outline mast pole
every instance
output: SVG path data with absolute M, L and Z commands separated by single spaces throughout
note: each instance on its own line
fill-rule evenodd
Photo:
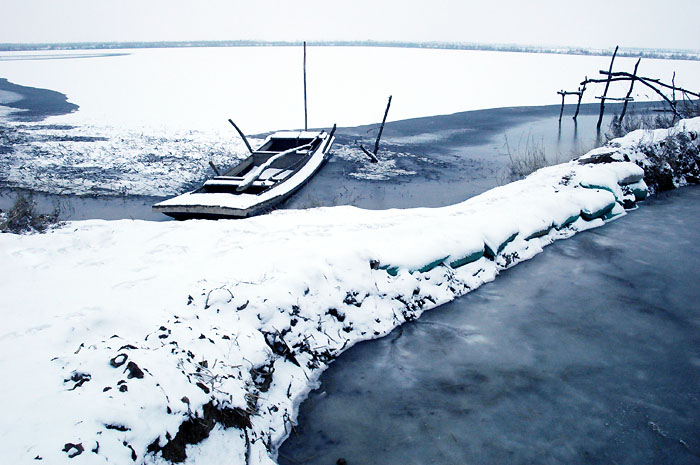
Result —
M 304 95 L 304 111 L 305 127 L 304 125 L 305 130 L 308 130 L 308 124 L 307 101 L 307 97 L 306 74 L 306 40 L 303 43 L 303 73 Z

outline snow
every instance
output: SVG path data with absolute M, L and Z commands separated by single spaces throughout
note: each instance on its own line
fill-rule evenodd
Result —
M 225 48 L 138 49 L 114 51 L 1 52 L 3 77 L 16 84 L 54 90 L 66 94 L 69 102 L 79 105 L 78 111 L 37 123 L 5 123 L 11 130 L 13 152 L 2 158 L 0 177 L 5 185 L 56 194 L 173 196 L 196 187 L 207 177 L 209 160 L 222 167 L 230 167 L 248 152 L 227 120 L 231 117 L 246 134 L 298 128 L 303 124 L 303 96 L 302 51 L 300 47 L 233 47 Z M 378 122 L 385 109 L 387 95 L 393 95 L 389 121 L 487 108 L 560 103 L 558 88 L 574 89 L 585 76 L 608 66 L 608 57 L 525 53 L 368 47 L 308 47 L 307 62 L 309 127 L 353 126 Z M 668 81 L 676 71 L 676 84 L 691 89 L 700 88 L 700 61 L 644 59 L 638 72 Z M 416 174 L 397 166 L 396 158 L 406 154 L 396 153 L 377 164 L 365 164 L 349 176 L 375 180 Z M 367 158 L 357 147 L 335 145 L 335 156 L 351 160 Z M 632 71 L 636 59 L 618 56 L 615 69 Z M 637 101 L 657 98 L 638 85 L 633 96 Z M 627 94 L 627 83 L 611 83 L 610 95 Z M 422 135 L 386 140 L 393 143 L 408 143 L 426 139 Z M 22 113 L 0 105 L 0 117 Z M 595 102 L 596 88 L 591 87 L 583 102 Z M 440 138 L 451 135 L 449 129 L 440 133 Z M 262 139 L 253 139 L 250 144 L 258 146 Z
M 169 196 L 199 185 L 209 174 L 209 161 L 222 168 L 230 168 L 249 153 L 242 140 L 229 129 L 225 131 L 203 131 L 192 129 L 183 130 L 164 128 L 137 128 L 85 125 L 70 127 L 30 124 L 34 129 L 19 128 L 12 146 L 13 151 L 3 156 L 3 180 L 7 185 L 21 187 L 47 193 L 83 195 L 101 194 L 114 195 L 122 194 L 156 196 Z M 263 140 L 259 138 L 248 138 L 251 145 L 257 148 Z
M 235 463 L 273 464 L 277 447 L 289 433 L 300 402 L 317 383 L 321 371 L 341 352 L 361 340 L 384 336 L 397 325 L 494 279 L 500 271 L 535 255 L 551 242 L 606 223 L 648 192 L 639 165 L 647 162 L 642 148 L 659 143 L 671 131 L 635 132 L 572 162 L 540 170 L 524 180 L 501 187 L 448 208 L 372 211 L 343 207 L 278 212 L 246 220 L 209 222 L 74 221 L 43 235 L 0 235 L 0 312 L 4 324 L 0 330 L 1 410 L 0 439 L 8 463 L 106 463 L 163 463 L 165 450 L 151 454 L 148 447 L 163 448 L 193 416 L 203 417 L 211 404 L 228 415 L 208 432 L 209 438 L 186 449 L 186 463 L 220 463 L 223 455 Z M 230 116 L 248 133 L 300 126 L 302 107 L 300 49 L 272 48 L 129 50 L 124 55 L 81 57 L 79 52 L 44 53 L 4 53 L 3 76 L 13 83 L 62 91 L 80 110 L 39 123 L 6 123 L 13 148 L 4 182 L 50 192 L 99 193 L 106 189 L 146 195 L 170 195 L 202 179 L 209 159 L 222 168 L 248 153 L 226 122 Z M 560 102 L 553 89 L 576 86 L 585 74 L 605 66 L 609 59 L 599 57 L 436 50 L 312 47 L 309 51 L 309 126 L 352 125 L 376 122 L 388 94 L 394 94 L 390 120 L 482 108 Z M 645 60 L 643 74 L 666 77 L 677 71 L 679 86 L 699 88 L 698 62 Z M 371 178 L 408 174 L 391 160 L 367 167 L 359 176 Z M 673 131 L 700 131 L 700 119 L 681 122 Z M 350 158 L 364 155 L 341 146 L 336 153 Z M 634 59 L 618 58 L 620 69 L 632 69 Z M 600 155 L 609 155 L 612 163 L 587 163 Z M 75 166 L 96 176 L 70 176 Z M 12 111 L 0 105 L 0 116 Z M 3 103 L 16 97 L 3 93 Z
M 75 114 L 49 119 L 52 124 L 88 124 L 124 127 L 166 127 L 174 129 L 229 130 L 227 119 L 231 118 L 247 133 L 299 128 L 304 123 L 302 47 L 215 47 L 210 48 L 136 49 L 119 50 L 123 55 L 114 56 L 114 50 L 104 51 L 104 56 L 85 58 L 85 51 L 56 51 L 60 59 L 49 59 L 51 52 L 2 52 L 3 74 L 10 82 L 60 91 L 81 108 Z M 354 126 L 377 122 L 383 113 L 388 95 L 393 95 L 389 121 L 463 111 L 499 107 L 556 104 L 560 103 L 559 88 L 575 90 L 584 78 L 608 67 L 610 57 L 555 54 L 368 47 L 313 47 L 307 48 L 307 79 L 309 127 Z M 690 89 L 700 89 L 700 61 L 643 59 L 638 74 L 669 81 L 676 71 L 676 85 Z M 634 57 L 617 57 L 615 70 L 632 72 L 636 61 Z M 653 100 L 657 98 L 638 85 L 632 96 L 637 100 Z M 628 83 L 611 83 L 609 95 L 626 95 Z M 583 102 L 595 102 L 596 88 L 590 87 Z
M 0 439 L 8 463 L 33 463 L 37 456 L 49 463 L 165 463 L 164 454 L 172 458 L 183 451 L 163 448 L 194 415 L 201 419 L 213 406 L 227 413 L 199 444 L 187 446 L 185 463 L 217 464 L 223 456 L 237 458 L 237 463 L 273 464 L 279 444 L 290 432 L 300 403 L 317 384 L 320 373 L 337 355 L 359 341 L 384 336 L 396 326 L 496 278 L 499 272 L 539 253 L 546 245 L 624 215 L 625 186 L 643 186 L 641 167 L 624 160 L 624 154 L 641 154 L 637 142 L 645 136 L 643 131 L 611 142 L 603 149 L 613 159 L 607 163 L 591 163 L 599 149 L 577 160 L 543 169 L 518 182 L 508 184 L 450 207 L 371 211 L 348 206 L 277 212 L 245 220 L 168 222 L 90 220 L 71 222 L 46 234 L 0 235 L 0 260 L 3 264 L 0 284 L 2 327 L 0 331 L 1 410 Z M 700 131 L 700 117 L 665 131 Z

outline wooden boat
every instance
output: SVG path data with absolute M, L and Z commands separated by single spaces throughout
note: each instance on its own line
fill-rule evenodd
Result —
M 323 131 L 308 131 L 278 132 L 269 136 L 262 145 L 231 170 L 206 181 L 200 188 L 154 205 L 152 209 L 177 219 L 200 218 L 241 218 L 253 216 L 268 211 L 288 198 L 299 189 L 320 169 L 330 150 L 334 140 L 334 129 L 330 133 Z

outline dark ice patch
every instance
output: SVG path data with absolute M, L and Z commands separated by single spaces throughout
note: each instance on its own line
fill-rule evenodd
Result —
M 10 82 L 5 78 L 0 78 L 0 90 L 21 94 L 22 98 L 14 102 L 2 104 L 4 106 L 24 111 L 8 115 L 8 119 L 12 121 L 37 122 L 41 121 L 50 116 L 54 116 L 72 113 L 78 110 L 79 106 L 75 104 L 68 102 L 65 94 L 56 91 L 19 85 Z

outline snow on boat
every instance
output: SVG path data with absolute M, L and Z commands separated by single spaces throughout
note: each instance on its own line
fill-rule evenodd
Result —
M 261 146 L 239 164 L 227 172 L 206 181 L 203 186 L 195 190 L 156 204 L 151 208 L 176 219 L 201 218 L 242 218 L 256 215 L 269 210 L 289 197 L 300 188 L 320 169 L 330 150 L 334 140 L 334 131 L 329 132 L 323 131 L 310 131 L 278 132 L 269 136 Z

